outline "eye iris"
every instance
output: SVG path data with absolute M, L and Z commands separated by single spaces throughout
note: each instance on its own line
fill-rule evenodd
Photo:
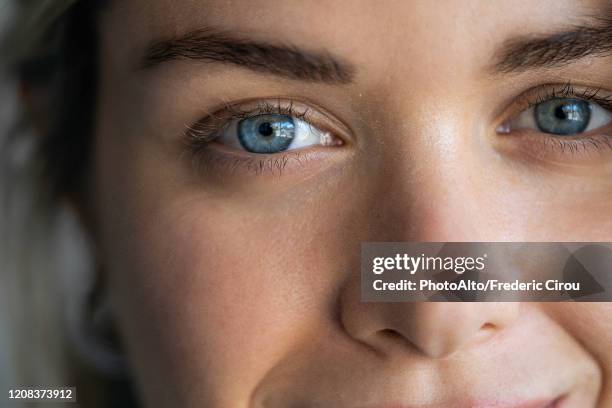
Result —
M 276 114 L 261 115 L 241 120 L 238 124 L 238 138 L 242 146 L 248 151 L 254 153 L 277 153 L 285 150 L 289 148 L 295 137 L 295 125 L 292 116 Z
M 574 135 L 582 132 L 588 127 L 591 115 L 591 108 L 588 102 L 582 100 L 566 98 L 554 99 L 540 103 L 536 106 L 534 111 L 535 119 L 539 129 L 544 132 L 559 135 Z

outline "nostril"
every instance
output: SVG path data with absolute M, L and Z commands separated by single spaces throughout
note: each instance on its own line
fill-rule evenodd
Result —
M 495 329 L 495 325 L 491 323 L 486 323 L 481 326 L 480 330 L 486 331 L 493 330 Z
M 409 340 L 405 338 L 402 334 L 395 330 L 391 329 L 382 329 L 384 330 L 379 330 L 377 333 L 379 338 L 383 340 L 384 341 L 396 343 L 402 343 L 400 344 L 410 343 Z
M 381 336 L 389 338 L 393 338 L 402 337 L 397 331 L 390 329 L 383 329 L 378 332 Z
M 490 323 L 486 323 L 484 324 L 483 324 L 475 335 L 473 340 L 478 343 L 486 341 L 491 338 L 496 334 L 498 327 L 494 324 Z
M 414 344 L 407 338 L 399 332 L 395 330 L 391 329 L 385 329 L 377 331 L 377 337 L 384 342 L 388 344 L 392 343 L 404 347 L 408 345 L 411 349 L 415 348 Z

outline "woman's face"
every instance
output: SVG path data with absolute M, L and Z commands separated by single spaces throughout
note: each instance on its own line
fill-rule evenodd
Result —
M 612 241 L 612 12 L 609 1 L 532 0 L 401 1 L 133 0 L 111 3 L 101 16 L 101 70 L 92 192 L 95 196 L 96 237 L 136 380 L 147 407 L 608 407 L 612 406 L 612 304 L 450 303 L 360 303 L 359 280 L 360 242 L 369 241 Z

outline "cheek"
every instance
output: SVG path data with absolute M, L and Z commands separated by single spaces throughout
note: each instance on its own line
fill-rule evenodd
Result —
M 113 285 L 122 309 L 130 311 L 123 320 L 130 338 L 141 347 L 144 341 L 146 350 L 136 351 L 136 357 L 148 362 L 153 354 L 161 358 L 152 369 L 178 373 L 178 384 L 205 384 L 208 389 L 247 388 L 263 375 L 270 364 L 282 356 L 307 320 L 299 316 L 304 304 L 317 303 L 317 288 L 303 278 L 308 271 L 290 259 L 290 254 L 300 249 L 291 247 L 291 237 L 282 235 L 272 240 L 264 232 L 244 231 L 236 217 L 224 217 L 218 213 L 214 216 L 157 217 L 146 226 L 136 226 L 134 250 L 113 271 Z M 211 213 L 200 206 L 204 214 Z
M 553 315 L 561 322 L 563 326 L 585 345 L 585 348 L 591 351 L 606 371 L 608 380 L 612 382 L 612 303 L 569 303 L 567 304 L 557 304 L 549 306 Z M 612 391 L 612 383 L 608 383 L 609 386 Z
M 350 263 L 358 260 L 360 235 L 367 234 L 367 228 L 355 221 L 367 205 L 364 193 L 357 199 L 355 185 L 346 184 L 341 172 L 323 183 L 308 181 L 299 186 L 300 193 L 273 191 L 269 194 L 251 195 L 224 189 L 212 189 L 194 177 L 193 169 L 186 171 L 183 163 L 155 143 L 128 130 L 101 129 L 98 139 L 95 180 L 99 244 L 111 295 L 119 311 L 117 316 L 129 358 L 144 397 L 153 406 L 182 406 L 240 406 L 271 368 L 296 350 L 333 318 L 334 294 L 346 275 L 359 269 Z M 329 199 L 332 192 L 351 204 L 350 209 Z M 253 181 L 263 186 L 274 182 Z
M 569 333 L 592 355 L 602 371 L 604 382 L 600 399 L 602 403 L 606 401 L 612 402 L 612 303 L 558 303 L 556 304 L 544 304 L 550 315 L 559 322 L 562 327 Z
M 334 291 L 349 271 L 358 269 L 344 262 L 340 254 L 358 253 L 359 248 L 349 248 L 341 237 L 351 228 L 350 214 L 332 208 L 322 212 L 315 200 L 301 203 L 284 203 L 288 197 L 236 200 L 218 199 L 202 192 L 159 190 L 145 182 L 132 180 L 128 184 L 141 186 L 137 192 L 124 196 L 120 206 L 110 203 L 103 214 L 118 227 L 104 234 L 105 258 L 111 260 L 109 274 L 111 290 L 120 309 L 121 327 L 126 336 L 128 349 L 141 384 L 151 390 L 150 395 L 167 386 L 165 376 L 154 374 L 168 372 L 174 373 L 172 384 L 183 398 L 197 400 L 194 387 L 206 389 L 207 403 L 236 407 L 236 401 L 246 397 L 272 367 L 288 355 L 330 319 Z M 233 396 L 231 402 L 221 400 Z

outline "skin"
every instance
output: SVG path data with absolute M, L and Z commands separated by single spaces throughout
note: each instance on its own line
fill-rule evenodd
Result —
M 562 396 L 561 407 L 612 407 L 612 304 L 464 303 L 361 303 L 359 291 L 359 250 L 361 241 L 612 241 L 612 149 L 575 155 L 538 148 L 538 137 L 500 136 L 494 129 L 524 111 L 514 103 L 521 94 L 539 85 L 571 82 L 612 91 L 610 58 L 588 58 L 555 70 L 538 69 L 510 75 L 488 73 L 495 49 L 516 32 L 544 33 L 573 22 L 574 17 L 596 12 L 603 1 L 388 1 L 384 3 L 352 0 L 293 2 L 258 0 L 241 1 L 135 0 L 113 3 L 101 14 L 101 70 L 93 169 L 90 186 L 94 235 L 138 387 L 146 407 L 478 407 L 543 407 Z M 313 147 L 291 157 L 282 171 L 254 171 L 246 166 L 195 165 L 186 150 L 183 129 L 224 103 L 280 97 L 299 101 L 334 118 L 320 121 L 345 141 L 341 147 Z M 178 60 L 146 71 L 134 68 L 149 41 L 189 29 L 208 26 L 245 33 L 248 38 L 269 41 L 279 39 L 306 49 L 334 53 L 357 67 L 352 84 L 337 85 L 303 82 L 223 64 Z M 243 157 L 247 154 L 214 144 L 203 158 Z

